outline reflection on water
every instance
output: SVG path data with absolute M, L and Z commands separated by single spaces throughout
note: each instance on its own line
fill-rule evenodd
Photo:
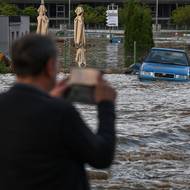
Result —
M 106 58 L 105 63 L 106 61 L 106 67 L 109 68 L 117 68 L 119 65 L 118 66 L 119 62 L 119 49 L 121 45 L 122 44 L 116 44 L 108 43 L 106 46 Z
M 105 38 L 88 38 L 87 43 L 87 49 L 86 53 L 87 59 L 87 63 L 88 67 L 93 67 L 101 69 L 109 68 L 113 68 L 114 69 L 120 67 L 118 68 L 122 68 L 124 67 L 123 44 L 112 44 L 108 42 L 109 40 Z M 68 48 L 69 44 L 68 41 L 66 44 L 67 48 L 63 49 L 63 43 L 58 43 L 59 55 L 59 59 L 63 67 L 67 67 L 76 65 L 75 62 L 75 55 L 76 51 L 74 47 L 73 48 L 72 39 L 71 42 L 71 49 Z M 69 52 L 71 52 L 71 56 L 69 56 Z

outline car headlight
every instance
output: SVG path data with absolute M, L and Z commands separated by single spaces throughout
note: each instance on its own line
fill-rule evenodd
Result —
M 141 75 L 146 76 L 150 76 L 154 77 L 155 75 L 153 72 L 141 71 Z
M 188 76 L 186 75 L 175 75 L 175 78 L 180 79 L 188 79 Z

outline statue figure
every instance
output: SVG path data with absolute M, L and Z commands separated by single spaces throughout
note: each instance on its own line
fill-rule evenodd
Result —
M 36 33 L 43 35 L 47 35 L 48 34 L 48 30 L 49 20 L 47 16 L 46 15 L 47 9 L 46 9 L 44 4 L 44 0 L 41 0 L 41 4 L 38 10 L 39 16 L 37 18 L 38 24 Z
M 86 66 L 86 48 L 85 50 L 86 42 L 85 33 L 84 16 L 84 9 L 80 6 L 76 8 L 75 12 L 77 16 L 76 17 L 74 21 L 74 41 L 76 49 L 77 49 L 76 56 L 75 60 L 79 67 Z

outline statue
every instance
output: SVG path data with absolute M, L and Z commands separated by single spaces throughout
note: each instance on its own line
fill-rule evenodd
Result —
M 38 24 L 36 33 L 43 35 L 47 35 L 48 34 L 48 30 L 49 20 L 47 16 L 46 15 L 47 9 L 46 9 L 44 4 L 44 0 L 41 0 L 41 4 L 38 10 L 39 16 L 38 15 L 37 20 Z
M 86 48 L 85 50 L 86 42 L 85 33 L 84 16 L 84 9 L 80 6 L 76 8 L 75 12 L 77 16 L 76 17 L 74 21 L 74 41 L 76 49 L 77 49 L 76 56 L 75 60 L 79 67 L 86 67 Z

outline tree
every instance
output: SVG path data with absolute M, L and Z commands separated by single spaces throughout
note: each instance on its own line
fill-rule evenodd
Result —
M 125 49 L 125 60 L 126 66 L 128 66 L 133 63 L 133 57 L 134 51 L 133 53 L 134 47 L 135 40 L 137 45 L 136 50 L 137 50 L 136 54 L 138 59 L 140 59 L 145 56 L 145 55 L 154 44 L 153 42 L 152 23 L 152 18 L 151 14 L 150 9 L 133 0 L 129 0 L 128 2 L 127 0 L 124 6 L 124 16 L 125 36 L 125 45 L 124 43 Z
M 1 15 L 10 16 L 15 16 L 20 15 L 20 11 L 21 12 L 19 8 L 15 5 L 3 3 L 1 3 L 0 6 L 0 13 Z
M 96 8 L 95 6 L 94 12 L 95 10 L 96 20 L 96 24 L 105 24 L 106 22 L 106 7 L 102 6 L 97 6 Z
M 118 15 L 119 25 L 123 26 L 125 22 L 125 18 L 124 20 L 125 16 L 124 8 L 119 8 L 118 13 Z
M 82 5 L 83 9 L 84 9 L 85 19 L 85 23 L 88 25 L 94 24 L 96 21 L 96 15 L 94 10 L 93 7 L 90 6 L 85 4 L 86 5 Z
M 179 25 L 183 25 L 190 26 L 190 5 L 188 5 L 184 7 L 180 7 L 173 11 L 172 14 L 172 19 L 175 24 Z
M 100 6 L 94 7 L 94 8 L 86 4 L 82 5 L 83 9 L 84 7 L 85 17 L 85 23 L 89 26 L 94 26 L 92 27 L 96 26 L 101 25 L 106 23 L 106 8 L 104 6 Z
M 33 7 L 27 7 L 22 11 L 22 15 L 30 16 L 30 20 L 33 22 L 37 22 L 36 21 L 38 14 L 37 9 Z

